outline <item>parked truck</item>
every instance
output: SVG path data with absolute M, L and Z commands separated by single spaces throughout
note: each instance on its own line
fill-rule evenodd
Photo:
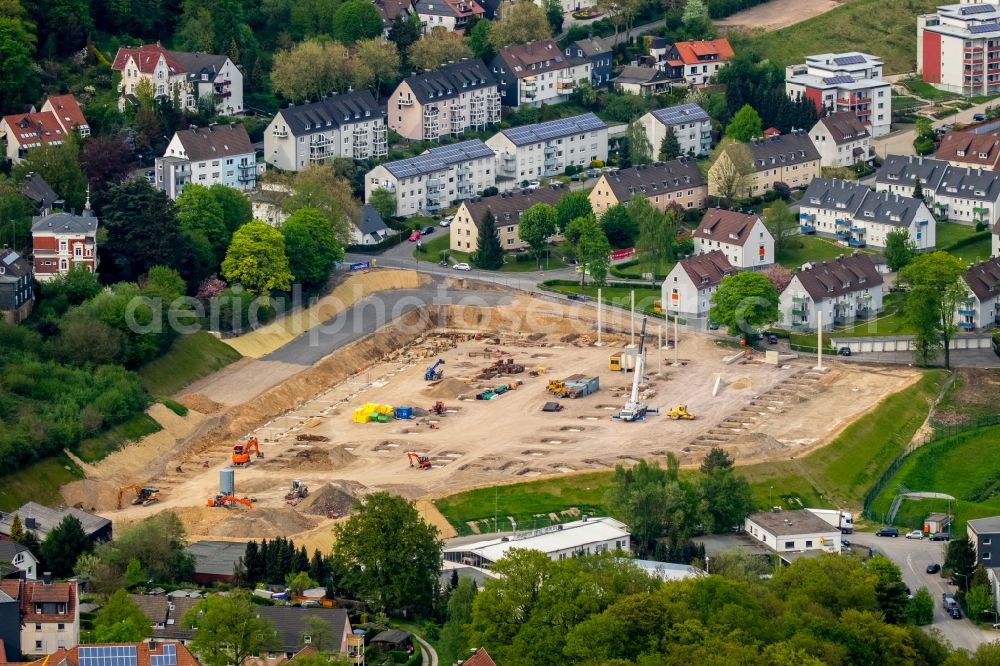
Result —
M 853 513 L 836 510 L 818 509 L 808 508 L 807 510 L 831 525 L 840 529 L 842 534 L 853 534 Z

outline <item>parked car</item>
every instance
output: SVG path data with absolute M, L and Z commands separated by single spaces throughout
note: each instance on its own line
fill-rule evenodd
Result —
M 778 344 L 778 336 L 772 333 L 767 335 L 767 340 L 768 344 L 774 345 Z
M 930 541 L 950 541 L 950 533 L 934 533 L 929 536 Z
M 851 349 L 847 346 L 839 347 L 838 353 L 840 356 L 849 357 L 852 355 Z
M 596 168 L 591 168 L 586 171 L 587 176 L 590 178 L 598 178 L 601 174 L 601 170 Z
M 527 183 L 526 189 L 533 191 L 539 188 L 541 185 L 540 181 L 536 180 L 532 180 Z
M 851 543 L 847 540 L 845 539 L 841 539 L 841 541 L 842 547 L 846 547 L 844 548 L 850 547 Z
M 421 232 L 418 230 L 414 230 L 410 235 L 408 239 L 410 243 L 411 242 L 415 242 L 419 240 L 421 236 Z
M 876 537 L 898 537 L 899 532 L 898 528 L 892 527 L 884 527 L 875 532 Z
M 954 605 L 949 608 L 948 612 L 953 619 L 962 619 L 962 615 L 960 610 L 958 606 Z
M 708 326 L 709 330 L 718 330 L 719 328 L 719 323 L 715 321 L 711 321 Z
M 469 271 L 472 269 L 468 263 L 461 262 L 453 264 L 452 268 L 455 270 Z
M 582 180 L 583 180 L 583 174 L 579 173 L 574 174 L 570 176 L 571 181 L 578 182 Z
M 924 535 L 921 530 L 913 530 L 906 534 L 905 539 L 916 539 L 918 540 L 923 539 Z
M 439 226 L 443 228 L 449 227 L 453 220 L 453 216 L 447 216 L 440 221 Z
M 939 573 L 941 569 L 940 564 L 936 563 L 932 563 L 927 566 L 926 571 L 928 574 L 932 574 Z
M 432 234 L 435 230 L 436 229 L 432 226 L 426 226 L 421 232 L 422 235 L 427 235 Z
M 977 113 L 973 115 L 973 120 L 977 122 L 981 122 L 986 120 L 986 118 L 985 114 L 981 113 Z

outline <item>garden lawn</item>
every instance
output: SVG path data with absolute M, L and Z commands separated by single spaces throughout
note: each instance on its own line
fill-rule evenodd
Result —
M 975 228 L 972 226 L 950 222 L 940 222 L 936 224 L 935 237 L 936 247 L 940 249 L 945 249 L 958 242 L 969 238 L 975 234 Z
M 804 235 L 797 235 L 790 238 L 788 242 L 792 244 L 800 243 L 802 247 L 793 247 L 785 250 L 778 260 L 779 264 L 790 269 L 796 269 L 805 263 L 809 262 L 835 259 L 839 256 L 849 254 L 852 250 L 823 237 Z
M 206 331 L 199 331 L 192 334 L 178 337 L 164 355 L 142 367 L 138 373 L 147 391 L 155 397 L 166 397 L 174 394 L 190 384 L 240 359 L 241 355 L 234 349 Z
M 837 329 L 829 334 L 824 334 L 824 337 L 844 337 L 887 336 L 902 335 L 913 335 L 914 331 L 905 320 L 901 311 L 905 298 L 903 293 L 888 293 L 883 300 L 883 312 L 879 313 L 876 318 L 848 327 Z
M 471 253 L 450 250 L 450 236 L 447 228 L 435 231 L 431 240 L 422 243 L 422 250 L 413 249 L 413 257 L 419 261 L 430 261 L 436 263 L 440 262 L 440 252 L 447 250 L 450 259 L 449 263 L 468 263 L 472 267 Z M 531 258 L 526 260 L 516 261 L 514 253 L 504 253 L 505 262 L 498 272 L 527 272 L 565 268 L 566 264 L 558 256 L 556 249 L 552 247 L 548 257 L 543 256 L 540 269 L 535 259 Z M 526 256 L 522 252 L 520 256 Z M 438 235 L 439 231 L 444 233 Z
M 932 85 L 921 80 L 913 78 L 902 81 L 903 86 L 916 96 L 929 101 L 937 101 L 956 100 L 961 99 L 959 95 L 938 89 Z
M 990 258 L 992 250 L 992 235 L 988 229 L 977 233 L 972 226 L 948 222 L 936 224 L 936 247 L 954 256 L 967 264 L 979 262 Z
M 655 264 L 649 260 L 636 260 L 636 263 L 628 262 L 624 262 L 627 266 L 623 264 L 613 268 L 613 274 L 618 277 L 634 278 L 641 279 L 644 273 L 654 273 L 661 280 L 672 270 L 676 262 L 668 261 Z
M 82 471 L 64 454 L 60 453 L 28 466 L 12 474 L 0 478 L 0 511 L 13 511 L 29 501 L 33 501 L 47 506 L 57 506 L 63 503 L 59 490 L 61 486 L 84 477 Z

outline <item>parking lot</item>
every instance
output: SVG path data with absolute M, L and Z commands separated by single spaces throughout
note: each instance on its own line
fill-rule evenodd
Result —
M 905 531 L 901 531 L 899 538 L 877 537 L 869 533 L 856 533 L 845 537 L 856 550 L 858 546 L 873 548 L 900 566 L 905 584 L 914 592 L 925 586 L 934 598 L 934 626 L 954 647 L 975 650 L 980 644 L 1000 639 L 1000 632 L 980 629 L 968 619 L 955 620 L 945 613 L 941 603 L 942 593 L 946 591 L 955 592 L 957 588 L 948 584 L 947 580 L 939 574 L 926 574 L 926 567 L 932 563 L 943 564 L 947 542 L 933 542 L 926 539 L 914 540 L 904 538 Z

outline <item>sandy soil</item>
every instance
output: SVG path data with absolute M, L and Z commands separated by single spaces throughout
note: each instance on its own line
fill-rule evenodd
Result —
M 841 2 L 834 0 L 771 0 L 765 3 L 737 13 L 714 23 L 721 28 L 748 30 L 760 29 L 766 32 L 772 31 L 796 24 L 829 11 L 839 6 Z

